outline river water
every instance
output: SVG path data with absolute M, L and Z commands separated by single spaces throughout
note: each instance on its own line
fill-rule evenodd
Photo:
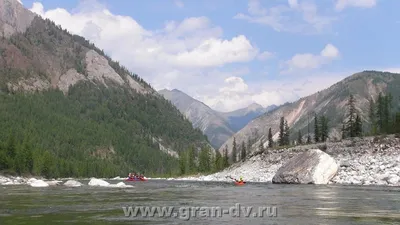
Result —
M 254 183 L 236 187 L 233 183 L 210 182 L 176 181 L 150 180 L 146 182 L 126 182 L 133 185 L 133 188 L 99 187 L 84 186 L 80 187 L 71 187 L 59 186 L 36 188 L 24 185 L 12 186 L 0 186 L 0 225 L 31 224 L 43 225 L 62 224 L 221 224 L 231 225 L 235 224 L 308 225 L 359 225 L 369 225 L 400 224 L 400 187 L 333 186 L 299 185 L 281 185 L 261 183 Z M 142 216 L 138 210 L 136 216 L 127 213 L 140 209 L 139 206 L 147 207 L 147 210 L 157 210 L 157 207 L 171 207 L 172 216 L 158 214 Z M 107 181 L 114 184 L 121 181 Z M 89 181 L 80 181 L 85 184 Z

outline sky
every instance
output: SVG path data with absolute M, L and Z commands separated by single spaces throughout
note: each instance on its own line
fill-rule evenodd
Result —
M 380 70 L 400 73 L 400 14 L 396 13 L 400 6 L 400 1 L 396 0 L 219 0 L 147 0 L 71 0 L 65 1 L 43 0 L 22 0 L 22 5 L 45 18 L 49 18 L 72 33 L 83 36 L 125 66 L 148 82 L 157 90 L 164 89 L 178 89 L 203 102 L 215 110 L 230 111 L 245 107 L 253 102 L 266 106 L 274 104 L 278 105 L 293 101 L 326 88 L 348 76 L 364 70 Z

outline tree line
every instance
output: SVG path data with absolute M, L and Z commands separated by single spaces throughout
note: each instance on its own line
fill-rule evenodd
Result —
M 374 135 L 400 133 L 400 108 L 396 110 L 393 106 L 393 98 L 391 94 L 384 95 L 384 94 L 380 92 L 376 100 L 371 98 L 369 101 L 369 121 L 363 122 L 361 114 L 356 107 L 356 100 L 354 95 L 350 94 L 347 101 L 341 130 L 343 139 L 355 137 L 360 137 L 364 135 Z M 310 121 L 308 121 L 308 133 L 305 138 L 300 130 L 297 131 L 297 137 L 294 141 L 290 139 L 290 128 L 284 116 L 280 118 L 278 139 L 276 143 L 274 142 L 271 127 L 268 131 L 268 143 L 267 148 L 282 147 L 297 144 L 297 145 L 326 142 L 329 138 L 329 133 L 331 126 L 330 122 L 327 116 L 323 114 L 321 115 L 314 113 L 313 123 L 314 121 L 313 130 L 314 132 L 313 139 L 310 133 Z M 230 157 L 232 163 L 237 162 L 238 156 L 240 160 L 245 157 L 251 146 L 251 144 L 246 150 L 244 143 L 240 146 L 237 146 L 235 138 L 233 139 L 232 152 Z M 264 141 L 260 140 L 258 149 L 261 151 L 265 150 Z M 369 132 L 365 129 L 369 125 Z
M 179 156 L 179 163 L 180 175 L 190 175 L 194 174 L 199 173 L 205 174 L 222 170 L 230 165 L 228 156 L 227 149 L 223 151 L 223 155 L 217 150 L 213 152 L 210 147 L 207 146 L 200 149 L 199 151 L 192 145 L 188 150 L 180 153 Z
M 199 130 L 195 130 L 190 122 L 184 119 L 177 109 L 165 100 L 156 96 L 147 96 L 138 94 L 134 96 L 123 88 L 99 87 L 89 83 L 81 83 L 72 86 L 66 97 L 61 91 L 53 90 L 30 94 L 0 94 L 0 127 L 0 170 L 18 174 L 29 173 L 54 177 L 107 177 L 124 176 L 130 172 L 134 171 L 143 173 L 147 176 L 172 176 L 179 173 L 178 160 L 160 150 L 159 143 L 178 152 L 185 151 L 190 145 L 203 146 L 207 144 L 206 138 Z M 47 172 L 27 166 L 29 164 L 45 166 Z M 9 137 L 12 132 L 13 138 Z M 21 162 L 30 162 L 25 164 Z

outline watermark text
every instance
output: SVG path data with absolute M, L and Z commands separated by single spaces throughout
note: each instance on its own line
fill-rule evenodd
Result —
M 169 218 L 178 218 L 182 220 L 188 220 L 195 217 L 222 217 L 223 215 L 227 215 L 233 217 L 277 217 L 278 211 L 277 206 L 261 206 L 254 210 L 253 211 L 253 207 L 249 206 L 244 207 L 239 204 L 241 203 L 236 203 L 235 206 L 230 207 L 225 209 L 221 207 L 197 207 L 193 206 L 189 207 L 176 207 L 172 206 L 162 207 L 140 206 L 136 206 L 122 207 L 125 217 L 146 217 L 151 218 L 155 217 L 162 218 L 162 217 Z

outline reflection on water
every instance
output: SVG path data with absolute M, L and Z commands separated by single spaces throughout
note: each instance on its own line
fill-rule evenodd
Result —
M 272 224 L 276 225 L 291 224 L 297 225 L 330 224 L 340 225 L 377 224 L 400 224 L 400 195 L 398 187 L 328 186 L 304 185 L 280 185 L 256 183 L 242 186 L 235 186 L 230 183 L 206 182 L 149 181 L 135 183 L 133 188 L 127 188 L 93 187 L 87 186 L 71 188 L 62 186 L 40 188 L 34 188 L 26 186 L 12 186 L 0 187 L 0 224 L 87 224 L 234 224 Z M 175 218 L 169 217 L 129 217 L 124 215 L 123 207 L 132 206 L 173 207 L 179 215 Z M 228 212 L 213 217 L 204 213 L 212 207 L 218 207 Z M 233 208 L 240 204 L 240 217 L 234 217 Z M 264 217 L 255 217 L 253 213 L 260 213 L 260 207 L 264 207 Z M 277 216 L 268 216 L 267 212 L 276 209 Z M 113 184 L 119 181 L 108 181 Z M 85 184 L 89 181 L 80 181 Z

